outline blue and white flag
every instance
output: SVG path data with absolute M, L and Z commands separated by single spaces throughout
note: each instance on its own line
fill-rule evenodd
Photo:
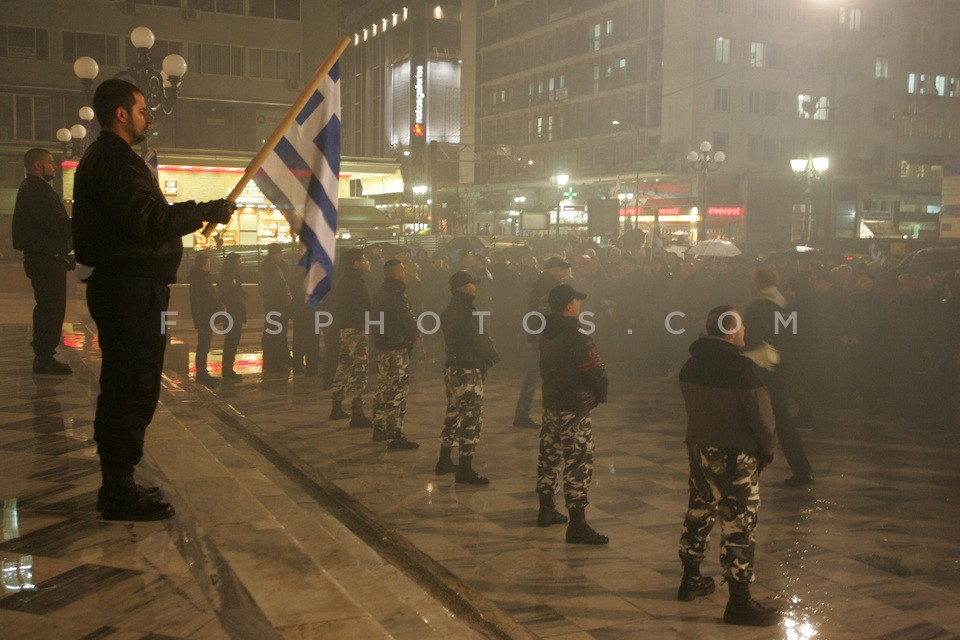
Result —
M 307 301 L 312 307 L 330 291 L 334 266 L 341 153 L 341 113 L 339 63 L 336 63 L 301 110 L 253 179 L 259 188 L 286 218 L 304 247 L 300 265 L 308 271 L 304 286 Z

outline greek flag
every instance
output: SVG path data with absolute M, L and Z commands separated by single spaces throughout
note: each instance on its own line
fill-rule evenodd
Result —
M 254 177 L 257 186 L 285 217 L 303 245 L 300 265 L 308 271 L 304 286 L 307 302 L 313 307 L 331 289 L 335 250 L 341 147 L 341 115 L 339 63 L 336 63 L 304 106 Z

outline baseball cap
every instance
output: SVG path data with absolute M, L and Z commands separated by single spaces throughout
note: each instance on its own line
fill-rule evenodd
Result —
M 449 278 L 449 285 L 452 290 L 458 289 L 467 284 L 479 284 L 481 280 L 473 278 L 467 271 L 458 271 Z
M 575 290 L 570 284 L 561 284 L 552 288 L 548 295 L 548 302 L 551 309 L 554 313 L 560 313 L 572 300 L 576 299 L 583 300 L 587 298 L 586 294 Z
M 543 269 L 560 268 L 571 268 L 571 264 L 567 262 L 558 256 L 553 256 L 546 260 L 543 266 Z

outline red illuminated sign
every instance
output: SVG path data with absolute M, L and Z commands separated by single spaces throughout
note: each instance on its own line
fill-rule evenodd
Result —
M 679 207 L 672 207 L 670 208 L 658 208 L 658 216 L 678 216 L 682 213 Z
M 725 217 L 741 217 L 743 212 L 742 207 L 708 207 L 708 216 Z
M 423 137 L 425 134 L 425 127 L 421 124 L 414 124 L 412 127 L 412 133 L 414 137 Z

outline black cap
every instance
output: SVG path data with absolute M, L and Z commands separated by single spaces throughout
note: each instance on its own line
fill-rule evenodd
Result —
M 570 284 L 561 284 L 552 288 L 548 295 L 548 302 L 552 312 L 557 313 L 562 312 L 571 301 L 575 299 L 583 300 L 587 298 L 586 294 L 575 290 Z
M 449 278 L 449 283 L 451 290 L 459 289 L 461 287 L 467 284 L 479 284 L 481 280 L 473 278 L 467 271 L 458 271 Z
M 558 256 L 553 256 L 547 260 L 544 264 L 543 269 L 560 268 L 565 268 L 563 269 L 571 268 L 571 264 L 570 264 Z

